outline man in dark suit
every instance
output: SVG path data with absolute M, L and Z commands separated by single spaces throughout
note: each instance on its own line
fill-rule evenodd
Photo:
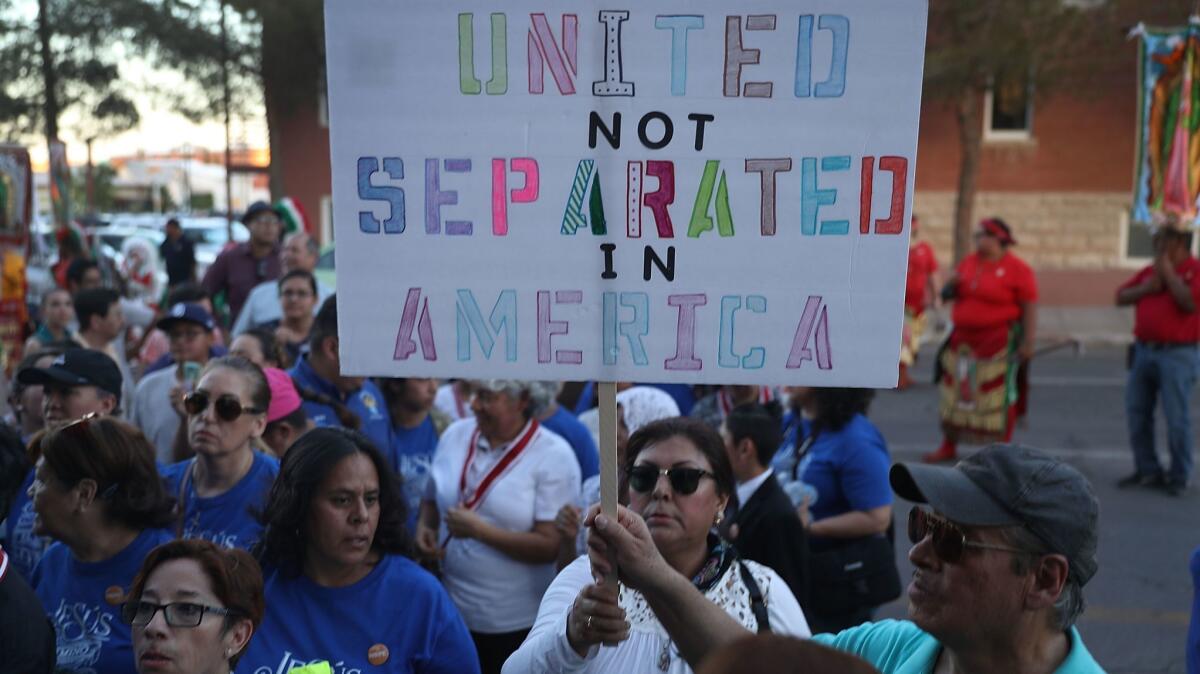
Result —
M 736 481 L 737 506 L 724 533 L 733 543 L 742 557 L 763 564 L 776 571 L 790 588 L 803 608 L 808 602 L 808 548 L 805 530 L 790 500 L 774 476 L 769 464 L 782 440 L 781 420 L 782 410 L 776 401 L 763 404 L 757 403 L 744 404 L 733 409 L 725 419 L 721 431 Z

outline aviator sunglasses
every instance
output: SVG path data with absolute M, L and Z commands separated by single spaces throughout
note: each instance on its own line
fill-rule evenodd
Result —
M 911 543 L 916 544 L 922 541 L 927 535 L 931 537 L 933 549 L 939 558 L 948 563 L 959 563 L 967 548 L 995 550 L 1024 554 L 1030 553 L 1017 548 L 968 540 L 963 529 L 957 525 L 924 509 L 914 507 L 910 510 L 908 518 L 908 536 Z
M 234 421 L 244 413 L 256 414 L 264 412 L 258 408 L 244 407 L 238 398 L 231 394 L 223 394 L 212 401 L 218 419 L 228 422 Z M 211 398 L 209 393 L 202 391 L 195 391 L 184 396 L 183 403 L 188 414 L 194 416 L 202 414 L 208 408 Z
M 674 492 L 681 495 L 688 495 L 693 493 L 697 490 L 701 477 L 714 477 L 712 473 L 703 469 L 683 467 L 663 468 L 648 464 L 634 465 L 628 472 L 629 486 L 636 491 L 642 493 L 647 493 L 653 490 L 660 476 L 666 475 Z

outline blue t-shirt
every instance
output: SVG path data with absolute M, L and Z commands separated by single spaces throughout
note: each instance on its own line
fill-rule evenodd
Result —
M 183 511 L 183 538 L 202 538 L 226 547 L 249 550 L 258 540 L 263 528 L 258 519 L 265 507 L 271 486 L 279 471 L 279 461 L 273 457 L 255 451 L 251 470 L 232 488 L 219 496 L 200 498 L 195 492 L 194 473 L 188 480 L 186 492 L 181 498 Z M 166 467 L 163 474 L 168 492 L 177 498 L 180 494 L 180 482 L 195 461 L 193 458 Z
M 813 635 L 813 641 L 838 650 L 856 655 L 866 660 L 883 674 L 925 674 L 931 672 L 942 649 L 941 644 L 931 635 L 925 632 L 909 621 L 881 620 L 845 630 L 836 634 L 825 634 Z M 1078 631 L 1073 627 L 1069 629 L 1070 649 L 1064 662 L 1055 670 L 1055 674 L 1103 674 L 1104 670 L 1095 661 L 1083 643 Z
M 599 473 L 599 464 L 598 449 L 592 435 L 582 423 L 566 410 L 560 406 L 549 418 L 541 421 L 542 425 L 549 429 L 566 440 L 573 450 L 579 464 L 581 473 L 581 480 L 585 480 Z
M 420 672 L 453 674 L 479 672 L 478 656 L 469 632 L 447 592 L 433 576 L 405 557 L 386 554 L 367 576 L 352 585 L 335 589 L 318 585 L 302 574 L 292 578 L 276 570 L 268 573 L 265 584 L 266 614 L 237 667 L 237 674 L 284 674 L 295 666 L 328 660 L 334 672 L 397 673 Z M 386 647 L 387 659 L 378 666 L 370 664 L 367 652 Z
M 891 460 L 883 437 L 865 416 L 857 414 L 840 431 L 821 431 L 813 441 L 802 461 L 799 471 L 803 481 L 816 490 L 816 500 L 809 503 L 809 511 L 814 521 L 854 511 L 865 511 L 893 503 L 893 497 L 888 478 Z M 818 542 L 820 537 L 811 537 L 810 542 Z
M 306 354 L 288 373 L 298 388 L 306 388 L 329 397 L 342 403 L 361 420 L 361 425 L 359 430 L 367 436 L 392 465 L 397 465 L 394 449 L 389 446 L 392 424 L 382 394 L 371 380 L 365 380 L 361 388 L 345 397 L 331 382 L 322 378 L 311 368 Z M 317 427 L 342 426 L 333 407 L 305 400 L 303 406 L 306 414 Z
M 108 560 L 88 563 L 77 560 L 69 549 L 61 543 L 51 545 L 34 571 L 32 584 L 55 629 L 57 640 L 57 670 L 92 674 L 130 674 L 135 668 L 130 629 L 120 618 L 120 606 L 144 558 L 154 548 L 173 539 L 171 532 L 163 529 L 148 529 L 143 531 L 123 550 Z
M 19 491 L 15 494 L 5 521 L 5 540 L 4 547 L 13 568 L 17 570 L 24 579 L 30 579 L 34 568 L 51 542 L 50 539 L 37 536 L 33 533 L 33 527 L 36 517 L 32 503 L 27 494 L 35 472 L 31 469 L 22 483 Z
M 419 425 L 410 429 L 393 426 L 390 432 L 390 445 L 394 453 L 393 469 L 403 478 L 403 490 L 409 512 L 408 522 L 411 530 L 415 523 L 421 500 L 424 494 L 430 468 L 438 442 L 438 434 L 431 415 L 427 415 Z

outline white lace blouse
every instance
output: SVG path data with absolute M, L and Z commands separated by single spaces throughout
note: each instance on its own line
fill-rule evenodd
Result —
M 588 557 L 580 557 L 560 572 L 544 595 L 534 624 L 524 643 L 506 662 L 503 669 L 505 674 L 532 672 L 636 672 L 682 674 L 693 672 L 641 594 L 624 586 L 620 587 L 619 602 L 630 623 L 629 638 L 616 647 L 594 646 L 585 658 L 581 658 L 571 647 L 566 636 L 567 617 L 581 589 L 593 582 Z M 812 635 L 803 612 L 786 584 L 774 570 L 751 561 L 744 561 L 763 594 L 772 633 L 806 638 Z M 757 622 L 752 612 L 749 593 L 735 562 L 706 594 L 707 598 L 719 606 L 751 632 L 757 632 Z

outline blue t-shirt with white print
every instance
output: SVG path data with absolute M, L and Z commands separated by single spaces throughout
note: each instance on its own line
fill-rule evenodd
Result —
M 173 539 L 172 533 L 164 529 L 145 529 L 122 551 L 108 559 L 98 562 L 82 562 L 62 543 L 52 543 L 33 572 L 32 584 L 55 628 L 57 643 L 57 671 L 76 672 L 90 674 L 128 674 L 136 670 L 130 628 L 120 618 L 120 610 L 126 594 L 145 557 L 156 547 Z
M 205 539 L 228 548 L 250 549 L 259 539 L 263 528 L 258 518 L 265 508 L 270 489 L 279 471 L 279 462 L 275 458 L 255 451 L 253 462 L 247 474 L 227 492 L 213 497 L 199 497 L 195 490 L 194 474 L 188 478 L 185 493 L 180 494 L 180 483 L 197 459 L 189 459 L 166 467 L 162 473 L 168 492 L 180 499 L 182 515 L 182 537 Z
M 326 660 L 334 672 L 460 674 L 479 673 L 478 656 L 471 637 L 455 605 L 437 579 L 403 556 L 385 554 L 369 574 L 352 585 L 335 588 L 320 586 L 304 575 L 290 576 L 278 570 L 268 571 L 265 586 L 266 614 L 237 667 L 237 674 L 286 674 L 291 668 Z
M 31 574 L 51 542 L 49 538 L 39 537 L 32 532 L 36 516 L 32 501 L 28 496 L 28 490 L 33 481 L 34 471 L 30 469 L 19 490 L 14 496 L 4 524 L 4 548 L 12 565 L 26 581 L 31 578 Z
M 391 420 L 382 394 L 371 380 L 365 380 L 357 391 L 344 396 L 331 382 L 322 378 L 310 365 L 306 354 L 288 372 L 298 389 L 307 389 L 338 401 L 359 418 L 361 424 L 359 430 L 370 439 L 393 466 L 397 465 L 394 449 L 390 445 Z M 305 399 L 303 406 L 305 413 L 317 427 L 338 426 L 342 425 L 333 407 Z
M 403 478 L 403 491 L 408 511 L 408 523 L 410 531 L 415 530 L 416 518 L 419 511 L 420 502 L 424 495 L 430 468 L 438 442 L 438 434 L 431 415 L 426 415 L 425 419 L 417 426 L 412 428 L 393 427 L 390 432 L 390 445 L 394 453 L 393 470 Z

